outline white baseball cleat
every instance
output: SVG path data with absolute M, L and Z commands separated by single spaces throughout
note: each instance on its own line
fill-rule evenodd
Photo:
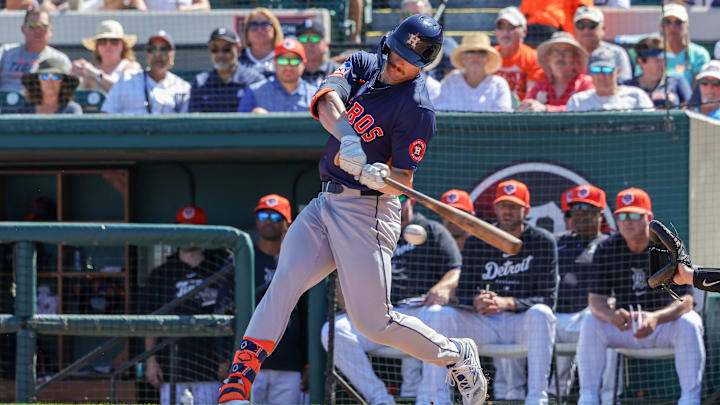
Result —
M 460 359 L 456 364 L 447 367 L 449 370 L 445 381 L 452 386 L 457 385 L 459 391 L 462 397 L 463 405 L 483 405 L 487 396 L 487 380 L 483 372 L 479 359 L 477 347 L 474 341 L 468 338 L 463 338 L 459 339 L 450 339 L 460 347 Z

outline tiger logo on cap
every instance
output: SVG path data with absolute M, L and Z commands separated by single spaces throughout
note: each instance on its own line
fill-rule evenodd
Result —
M 265 203 L 270 207 L 274 207 L 277 206 L 278 202 L 277 198 L 273 197 L 269 198 L 268 198 Z
M 183 209 L 182 214 L 183 218 L 187 219 L 188 220 L 193 218 L 196 214 L 196 212 L 194 208 L 192 207 L 187 207 Z

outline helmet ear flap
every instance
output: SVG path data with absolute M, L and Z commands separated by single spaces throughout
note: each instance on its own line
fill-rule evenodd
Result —
M 386 58 L 385 55 L 389 54 L 389 48 L 386 43 L 389 35 L 393 32 L 384 35 L 380 41 L 378 45 L 377 52 L 377 63 L 379 70 L 383 70 Z

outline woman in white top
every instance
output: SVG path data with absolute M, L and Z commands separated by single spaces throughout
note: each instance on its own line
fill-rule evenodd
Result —
M 82 40 L 84 46 L 93 53 L 93 59 L 97 66 L 82 58 L 72 62 L 72 74 L 81 78 L 80 89 L 98 89 L 108 93 L 111 88 L 118 80 L 123 72 L 133 70 L 140 70 L 141 66 L 136 62 L 132 48 L 137 40 L 137 36 L 124 33 L 123 25 L 114 20 L 104 20 L 97 25 L 96 36 Z
M 496 112 L 512 112 L 511 94 L 509 86 L 505 79 L 493 74 L 501 67 L 502 59 L 498 52 L 491 46 L 489 37 L 483 33 L 474 33 L 464 37 L 460 45 L 453 50 L 451 56 L 451 62 L 457 69 L 446 76 L 441 82 L 440 95 L 433 100 L 436 110 L 455 111 Z
M 239 57 L 239 64 L 254 69 L 262 74 L 266 77 L 270 77 L 275 73 L 273 61 L 274 55 L 274 50 L 282 41 L 284 37 L 282 29 L 278 20 L 270 10 L 261 6 L 252 10 L 246 17 L 244 21 L 243 36 L 243 49 Z

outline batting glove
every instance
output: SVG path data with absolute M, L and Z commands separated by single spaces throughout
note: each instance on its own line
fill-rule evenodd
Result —
M 360 183 L 372 189 L 378 190 L 386 186 L 384 178 L 388 176 L 390 172 L 389 167 L 385 164 L 378 162 L 371 165 L 369 164 L 364 165 L 359 180 Z
M 341 138 L 341 144 L 339 150 L 339 155 L 338 159 L 340 168 L 354 176 L 357 181 L 367 161 L 366 155 L 362 149 L 360 137 L 353 135 L 348 135 Z

